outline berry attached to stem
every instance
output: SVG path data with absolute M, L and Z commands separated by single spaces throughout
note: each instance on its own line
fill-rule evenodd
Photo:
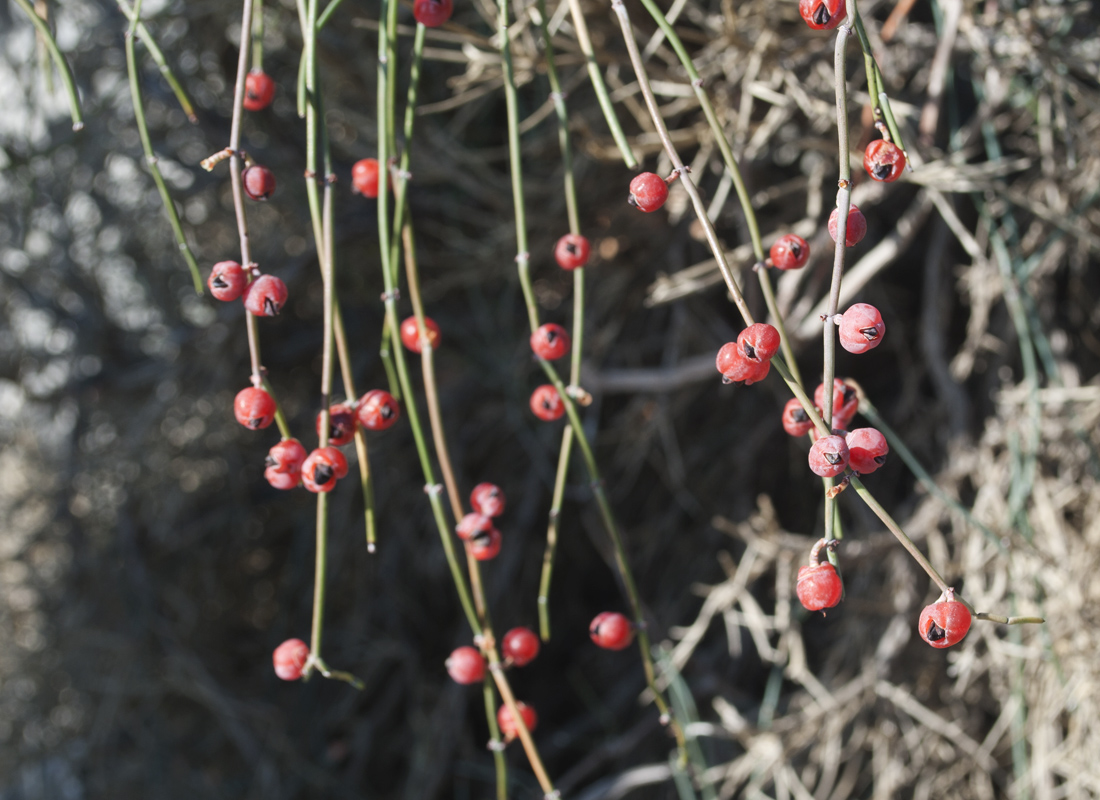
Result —
M 494 484 L 485 482 L 475 486 L 470 495 L 470 503 L 475 511 L 488 517 L 496 517 L 501 515 L 505 508 L 505 496 L 502 490 Z
M 462 646 L 454 650 L 446 660 L 445 665 L 449 675 L 457 683 L 465 685 L 477 683 L 483 679 L 485 672 L 485 661 L 482 655 L 475 648 L 468 646 Z
M 897 180 L 905 169 L 906 161 L 903 151 L 893 143 L 882 139 L 871 142 L 866 148 L 863 161 L 865 169 L 874 180 L 884 182 L 892 182 Z
M 565 413 L 565 404 L 557 390 L 552 384 L 545 384 L 536 388 L 530 397 L 530 407 L 533 413 L 540 419 L 544 421 L 553 421 L 562 417 Z
M 858 207 L 851 204 L 847 220 L 845 243 L 847 247 L 852 247 L 859 243 L 865 237 L 867 230 L 867 223 L 865 217 Z M 830 216 L 828 224 L 829 233 L 834 242 L 837 240 L 837 227 L 838 209 L 834 209 Z
M 439 27 L 449 20 L 453 12 L 453 0 L 415 0 L 413 11 L 416 21 L 428 28 Z
M 356 415 L 347 404 L 342 403 L 331 406 L 329 412 L 329 431 L 328 442 L 334 446 L 341 446 L 347 444 L 354 438 L 356 427 Z M 318 436 L 320 438 L 321 430 L 322 413 L 318 412 L 315 425 Z
M 782 424 L 785 431 L 791 436 L 798 437 L 805 435 L 815 426 L 797 398 L 791 398 L 785 405 L 782 416 Z
M 272 275 L 261 275 L 248 284 L 243 293 L 243 301 L 247 310 L 256 316 L 267 317 L 277 316 L 285 304 L 288 296 L 288 291 L 284 281 Z
M 238 422 L 251 430 L 263 429 L 271 425 L 275 418 L 276 406 L 274 399 L 263 389 L 254 387 L 247 387 L 237 394 L 234 403 L 234 413 Z
M 849 451 L 849 464 L 854 471 L 862 475 L 873 473 L 885 463 L 889 448 L 887 441 L 884 435 L 875 428 L 858 428 L 848 433 L 845 438 Z
M 800 269 L 807 263 L 810 253 L 809 245 L 803 238 L 795 234 L 786 234 L 778 239 L 771 247 L 769 251 L 769 256 L 774 267 L 783 270 Z
M 644 212 L 654 212 L 663 206 L 667 199 L 669 191 L 667 182 L 657 174 L 649 172 L 645 172 L 634 177 L 630 184 L 630 195 L 627 202 Z
M 810 28 L 817 30 L 830 30 L 838 26 L 847 13 L 845 0 L 799 0 L 799 13 Z
M 866 303 L 856 303 L 840 316 L 839 337 L 842 347 L 850 353 L 860 354 L 876 347 L 881 343 L 885 330 L 885 324 L 878 309 Z
M 547 323 L 542 325 L 531 334 L 530 343 L 532 350 L 537 356 L 546 360 L 555 360 L 569 353 L 572 343 L 569 333 L 560 325 L 553 323 Z
M 612 650 L 622 650 L 630 645 L 634 637 L 634 627 L 630 620 L 622 614 L 615 612 L 601 612 L 591 622 L 589 628 L 590 637 L 595 644 L 602 648 Z
M 540 641 L 538 636 L 527 627 L 518 627 L 510 630 L 503 637 L 501 644 L 501 651 L 504 656 L 511 659 L 512 663 L 519 667 L 525 666 L 535 659 L 540 649 Z
M 360 398 L 357 404 L 356 415 L 359 424 L 368 430 L 377 431 L 383 431 L 393 426 L 398 420 L 400 416 L 400 408 L 398 402 L 388 391 L 376 389 L 368 392 Z
M 315 493 L 330 492 L 335 486 L 337 481 L 347 475 L 348 465 L 345 456 L 335 447 L 330 446 L 323 448 L 315 449 L 306 459 L 302 467 L 302 483 L 310 491 Z
M 368 198 L 377 198 L 379 191 L 379 178 L 380 168 L 378 160 L 374 158 L 366 158 L 358 161 L 353 165 L 351 176 L 353 191 Z
M 556 244 L 554 253 L 556 261 L 561 268 L 567 270 L 573 270 L 586 265 L 590 254 L 590 244 L 586 237 L 570 233 L 562 236 Z
M 300 679 L 310 654 L 309 646 L 300 639 L 294 638 L 285 641 L 276 648 L 273 654 L 273 663 L 276 676 L 283 680 L 291 681 Z
M 844 439 L 837 435 L 830 435 L 818 439 L 812 446 L 808 455 L 808 462 L 811 470 L 816 474 L 822 477 L 834 477 L 844 472 L 848 465 L 849 459 L 849 451 Z
M 245 94 L 243 102 L 244 108 L 249 111 L 259 111 L 269 106 L 275 96 L 276 85 L 273 79 L 261 70 L 253 70 L 247 74 L 245 81 Z
M 229 302 L 236 300 L 242 295 L 248 283 L 248 277 L 240 264 L 234 261 L 224 261 L 216 263 L 213 267 L 207 283 L 212 295 L 218 300 Z
M 257 201 L 266 201 L 274 191 L 276 187 L 275 177 L 269 169 L 261 165 L 253 164 L 245 169 L 242 174 L 244 190 L 248 197 Z
M 407 349 L 418 354 L 422 352 L 422 347 L 418 323 L 415 316 L 410 316 L 401 323 L 400 330 L 401 340 Z M 440 326 L 430 317 L 424 317 L 424 323 L 426 338 L 433 350 L 437 349 L 441 340 Z
M 965 604 L 954 599 L 954 589 L 949 589 L 941 596 L 939 601 L 924 608 L 918 622 L 918 630 L 921 637 L 934 648 L 941 649 L 957 644 L 964 638 L 970 627 L 972 620 L 971 613 Z
M 497 721 L 506 742 L 510 742 L 518 736 L 518 724 L 507 705 L 501 705 L 497 714 Z M 538 719 L 537 714 L 534 709 L 521 701 L 516 701 L 515 705 L 528 731 L 532 731 L 536 728 Z
M 305 449 L 296 438 L 281 440 L 269 450 L 269 454 L 265 459 L 265 477 L 274 488 L 283 490 L 294 489 L 301 481 L 301 469 L 307 455 Z
M 843 584 L 834 567 L 829 563 L 819 564 L 819 556 L 821 549 L 827 545 L 826 539 L 821 539 L 812 548 L 808 565 L 800 568 L 797 576 L 796 593 L 801 604 L 809 611 L 816 611 L 834 607 L 839 603 L 843 593 Z

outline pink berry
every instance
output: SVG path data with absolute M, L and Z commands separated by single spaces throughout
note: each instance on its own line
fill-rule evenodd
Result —
M 242 106 L 249 111 L 258 111 L 264 109 L 272 102 L 276 89 L 276 85 L 273 79 L 261 70 L 252 70 L 247 75 L 245 81 L 245 94 Z
M 889 448 L 887 441 L 884 435 L 874 428 L 858 428 L 848 433 L 845 438 L 849 451 L 849 464 L 854 471 L 862 475 L 872 473 L 885 463 Z
M 485 672 L 485 660 L 478 650 L 469 646 L 462 646 L 454 650 L 446 660 L 445 665 L 450 677 L 457 683 L 465 685 L 477 683 L 483 679 Z
M 285 305 L 288 295 L 287 287 L 282 280 L 272 275 L 261 275 L 248 284 L 243 293 L 244 304 L 247 310 L 255 316 L 268 317 L 276 316 Z
M 501 732 L 506 741 L 511 741 L 517 737 L 519 731 L 518 724 L 507 705 L 503 705 L 498 709 L 497 719 Z M 522 718 L 523 723 L 529 732 L 536 728 L 538 719 L 535 710 L 521 701 L 516 701 L 515 705 Z
M 857 303 L 850 307 L 840 318 L 839 337 L 842 347 L 850 353 L 860 354 L 876 347 L 881 343 L 885 330 L 884 322 L 878 309 L 871 305 L 863 303 Z
M 812 28 L 818 30 L 829 30 L 838 26 L 846 14 L 845 0 L 800 0 L 799 5 L 800 14 L 806 23 Z
M 298 680 L 301 676 L 310 653 L 308 645 L 300 639 L 295 638 L 285 641 L 276 648 L 273 654 L 273 662 L 275 673 L 280 679 L 288 681 Z
M 859 243 L 865 237 L 867 230 L 866 218 L 858 208 L 853 203 L 850 207 L 846 227 L 845 243 L 847 247 L 852 247 Z M 839 213 L 839 209 L 834 209 L 829 217 L 828 227 L 829 233 L 834 242 L 837 240 L 837 221 Z
M 265 390 L 255 387 L 248 387 L 240 391 L 236 396 L 234 404 L 235 417 L 239 423 L 252 430 L 258 430 L 270 426 L 274 420 L 276 411 L 276 405 L 274 400 Z
M 472 512 L 465 515 L 461 521 L 456 525 L 456 533 L 461 540 L 470 540 L 478 536 L 485 535 L 489 535 L 489 531 L 494 527 L 491 518 L 483 514 L 475 512 Z
M 667 199 L 669 191 L 668 185 L 664 179 L 654 173 L 646 172 L 638 175 L 631 181 L 628 202 L 643 212 L 652 212 L 661 208 Z
M 519 667 L 525 666 L 535 659 L 540 649 L 540 641 L 537 635 L 527 627 L 518 627 L 510 630 L 504 635 L 501 644 L 501 652 L 506 658 L 510 658 L 515 665 Z
M 295 438 L 281 440 L 270 449 L 265 461 L 265 477 L 274 488 L 285 490 L 294 488 L 301 482 L 301 469 L 307 455 L 304 447 Z
M 245 290 L 248 282 L 246 273 L 240 264 L 234 261 L 217 262 L 213 267 L 207 283 L 212 295 L 218 300 L 230 302 L 239 298 Z
M 405 347 L 409 350 L 418 354 L 422 352 L 422 347 L 418 324 L 415 316 L 410 316 L 403 321 L 400 327 L 400 336 Z M 424 316 L 424 322 L 425 334 L 427 341 L 434 350 L 438 348 L 441 340 L 440 326 L 430 317 Z
M 341 451 L 334 447 L 329 446 L 324 448 L 315 449 L 306 459 L 302 467 L 302 483 L 310 491 L 315 493 L 330 492 L 335 486 L 337 481 L 347 475 L 348 465 L 345 457 Z
M 801 604 L 809 611 L 817 611 L 836 606 L 840 602 L 843 592 L 843 588 L 841 580 L 834 567 L 828 563 L 800 567 L 797 578 L 796 593 Z
M 273 173 L 267 168 L 257 164 L 253 164 L 245 169 L 242 174 L 244 192 L 252 199 L 258 201 L 266 201 L 276 189 L 276 182 Z
M 570 233 L 562 236 L 555 245 L 555 259 L 561 268 L 567 270 L 573 270 L 586 265 L 590 254 L 590 244 L 585 236 Z
M 817 439 L 812 446 L 808 455 L 808 462 L 811 470 L 816 474 L 822 477 L 834 477 L 842 473 L 848 465 L 849 459 L 849 454 L 847 446 L 843 438 L 835 434 Z
M 815 426 L 797 398 L 791 398 L 785 405 L 782 416 L 782 424 L 784 429 L 789 435 L 797 437 L 805 435 Z
M 400 408 L 397 400 L 388 392 L 384 390 L 376 389 L 368 392 L 360 398 L 357 404 L 356 417 L 360 425 L 369 430 L 376 431 L 383 431 L 393 426 L 398 420 L 400 416 Z
M 499 554 L 501 548 L 502 538 L 500 532 L 495 528 L 490 527 L 488 531 L 475 534 L 468 540 L 467 545 L 469 552 L 476 560 L 481 561 L 491 560 Z
M 810 253 L 808 243 L 801 237 L 795 234 L 786 234 L 778 239 L 771 247 L 768 253 L 774 267 L 783 270 L 798 269 L 804 267 L 808 260 Z
M 747 359 L 757 363 L 765 362 L 771 359 L 779 349 L 780 343 L 780 336 L 776 328 L 768 324 L 762 323 L 755 323 L 742 331 L 738 336 L 737 343 Z
M 494 484 L 485 482 L 477 485 L 472 491 L 470 497 L 470 503 L 474 510 L 488 517 L 496 517 L 501 515 L 505 508 L 505 497 L 502 490 Z
M 622 614 L 615 612 L 601 612 L 591 622 L 589 627 L 590 639 L 601 648 L 612 650 L 621 650 L 629 646 L 634 637 L 634 627 L 630 620 Z
M 954 592 L 949 590 L 945 599 L 925 607 L 919 617 L 918 631 L 922 639 L 935 648 L 940 649 L 952 646 L 962 640 L 969 630 L 972 620 L 970 611 L 964 604 L 954 599 Z
M 553 323 L 547 323 L 542 325 L 531 334 L 530 341 L 531 348 L 535 355 L 546 360 L 555 360 L 567 354 L 571 347 L 571 338 L 567 331 L 560 325 Z
M 859 403 L 858 394 L 855 389 L 847 384 L 841 378 L 835 378 L 834 383 L 832 428 L 845 429 L 857 411 Z M 814 403 L 817 408 L 823 409 L 825 405 L 824 384 L 819 384 L 814 393 Z
M 453 0 L 415 0 L 413 11 L 415 20 L 426 27 L 439 27 L 449 20 L 453 12 Z
M 723 346 L 716 361 L 716 365 L 727 367 L 723 374 L 723 383 L 744 382 L 746 386 L 761 381 L 767 375 L 770 369 L 770 360 L 760 361 L 753 361 L 746 357 L 743 347 L 737 341 Z
M 530 407 L 533 413 L 540 419 L 544 421 L 553 421 L 562 417 L 566 411 L 564 402 L 555 387 L 549 383 L 536 388 L 530 397 Z
M 874 180 L 884 182 L 892 182 L 898 179 L 904 170 L 906 161 L 903 151 L 894 144 L 883 139 L 879 139 L 871 142 L 866 148 L 863 161 L 865 169 Z
M 354 438 L 356 427 L 356 415 L 347 404 L 342 403 L 330 406 L 329 417 L 329 431 L 328 444 L 335 446 L 341 446 L 347 444 Z M 322 415 L 319 411 L 315 425 L 318 437 L 320 437 Z

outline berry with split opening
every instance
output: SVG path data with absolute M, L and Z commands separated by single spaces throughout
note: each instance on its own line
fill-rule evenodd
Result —
M 858 394 L 853 386 L 846 384 L 841 378 L 834 378 L 833 413 L 832 428 L 846 429 L 851 420 L 857 412 L 859 403 Z M 817 408 L 823 409 L 825 405 L 824 384 L 819 384 L 814 393 L 814 403 Z
M 885 182 L 892 182 L 898 179 L 904 170 L 906 161 L 903 151 L 893 143 L 882 139 L 871 142 L 866 148 L 863 161 L 865 169 L 874 180 Z
M 453 0 L 415 0 L 413 11 L 416 21 L 426 27 L 439 27 L 449 20 L 453 12 Z
M 573 270 L 585 266 L 590 254 L 590 244 L 585 236 L 570 233 L 562 236 L 556 244 L 554 253 L 556 261 L 561 268 L 567 270 Z
M 213 267 L 207 283 L 212 295 L 218 300 L 230 302 L 239 298 L 247 287 L 248 277 L 242 266 L 234 261 L 217 262 Z
M 940 649 L 949 647 L 961 641 L 969 630 L 972 620 L 971 614 L 966 605 L 954 599 L 954 591 L 949 589 L 939 601 L 924 608 L 919 618 L 918 631 L 922 639 L 935 648 Z
M 510 708 L 506 705 L 501 705 L 497 714 L 497 719 L 500 730 L 506 741 L 510 742 L 518 736 L 518 723 L 514 718 Z M 515 706 L 522 718 L 524 724 L 529 732 L 535 729 L 538 719 L 535 710 L 521 701 L 516 701 Z
M 616 612 L 601 612 L 591 622 L 589 628 L 590 637 L 595 644 L 602 648 L 612 650 L 622 650 L 630 645 L 634 637 L 634 626 L 626 616 Z
M 479 535 L 486 535 L 493 527 L 492 519 L 484 514 L 476 512 L 472 512 L 466 514 L 456 527 L 456 533 L 460 539 L 467 541 Z
M 461 646 L 453 651 L 445 662 L 445 666 L 451 678 L 457 683 L 467 685 L 479 682 L 483 679 L 485 672 L 485 660 L 478 650 L 470 646 Z
M 356 416 L 358 423 L 368 430 L 377 431 L 383 431 L 393 426 L 399 419 L 400 411 L 398 402 L 388 391 L 376 389 L 368 392 L 359 399 L 356 410 Z
M 777 329 L 767 323 L 755 323 L 742 331 L 737 338 L 737 344 L 742 351 L 746 359 L 757 364 L 769 361 L 779 349 L 781 339 Z
M 505 495 L 499 487 L 491 483 L 483 482 L 474 487 L 470 496 L 470 503 L 474 510 L 488 517 L 496 517 L 501 515 L 505 508 Z
M 422 347 L 418 323 L 415 316 L 410 316 L 403 321 L 400 327 L 400 334 L 402 342 L 407 349 L 418 354 L 422 352 Z M 424 316 L 425 337 L 433 350 L 437 349 L 441 340 L 441 333 L 438 325 L 431 317 Z
M 515 665 L 521 667 L 527 665 L 536 658 L 540 648 L 540 641 L 537 635 L 527 627 L 518 627 L 510 630 L 504 635 L 501 644 L 501 652 L 506 658 L 510 658 Z
M 273 79 L 260 69 L 254 69 L 247 74 L 245 81 L 245 93 L 242 106 L 249 111 L 259 111 L 267 107 L 272 102 L 276 89 L 276 85 Z
M 875 428 L 859 428 L 847 433 L 845 440 L 849 450 L 849 464 L 854 471 L 862 475 L 873 473 L 885 463 L 889 448 L 888 443 L 884 435 Z
M 273 654 L 273 663 L 275 672 L 278 678 L 287 681 L 291 681 L 300 679 L 310 654 L 309 646 L 302 640 L 296 638 L 285 641 L 276 648 Z
M 316 449 L 307 457 L 302 467 L 302 483 L 310 491 L 315 493 L 330 492 L 335 486 L 337 481 L 347 475 L 348 465 L 345 457 L 342 452 L 335 447 L 330 446 Z
M 665 180 L 655 173 L 645 172 L 634 177 L 630 184 L 630 195 L 627 202 L 644 212 L 653 212 L 661 208 L 666 201 L 669 193 L 668 185 Z
M 244 426 L 253 430 L 263 429 L 271 425 L 275 418 L 276 404 L 273 398 L 265 390 L 255 387 L 247 387 L 237 394 L 234 403 L 234 411 L 237 421 Z
M 530 397 L 530 407 L 533 413 L 540 419 L 544 421 L 553 421 L 562 417 L 566 412 L 565 404 L 555 386 L 546 383 L 536 388 Z
M 341 446 L 347 444 L 354 438 L 356 427 L 356 415 L 346 403 L 340 403 L 330 407 L 329 414 L 329 430 L 328 443 L 334 446 Z M 322 413 L 319 412 L 316 419 L 316 431 L 319 438 L 321 431 Z
M 255 316 L 268 317 L 276 316 L 285 304 L 288 296 L 288 291 L 284 281 L 272 275 L 261 275 L 248 284 L 243 293 L 243 301 L 247 310 Z
M 881 343 L 885 330 L 884 322 L 878 309 L 866 303 L 856 303 L 840 316 L 839 337 L 842 347 L 850 353 L 860 354 L 876 347 Z
M 798 269 L 804 267 L 808 260 L 810 252 L 808 243 L 801 237 L 795 234 L 786 234 L 778 239 L 771 247 L 769 251 L 769 256 L 773 265 L 777 268 L 783 270 Z
M 847 13 L 845 0 L 799 0 L 799 13 L 810 28 L 817 30 L 830 30 L 838 26 Z
M 867 230 L 866 218 L 856 205 L 851 203 L 847 220 L 845 243 L 847 247 L 852 247 L 859 243 L 865 237 Z M 829 218 L 828 227 L 829 233 L 834 242 L 837 240 L 837 230 L 839 210 L 834 208 Z
M 808 462 L 811 470 L 816 474 L 822 477 L 834 477 L 842 473 L 849 464 L 849 451 L 844 439 L 836 434 L 817 439 L 812 446 L 808 455 Z
M 499 554 L 501 548 L 502 538 L 500 533 L 495 527 L 491 527 L 486 531 L 475 533 L 467 542 L 468 551 L 476 560 L 481 561 L 491 560 Z
M 770 360 L 754 361 L 746 357 L 744 349 L 740 342 L 730 342 L 721 348 L 716 359 L 716 365 L 723 376 L 723 383 L 744 382 L 746 386 L 761 380 L 767 375 L 770 369 Z
M 530 343 L 532 349 L 536 356 L 548 360 L 555 360 L 567 354 L 571 347 L 571 338 L 565 328 L 555 323 L 547 323 L 542 325 L 531 334 Z
M 265 477 L 274 488 L 284 490 L 294 489 L 301 481 L 301 469 L 307 455 L 305 448 L 296 439 L 290 438 L 281 441 L 271 447 L 265 461 Z
M 242 174 L 244 192 L 252 199 L 258 201 L 266 201 L 276 189 L 276 183 L 273 173 L 267 168 L 257 164 L 253 164 L 245 169 Z
M 791 398 L 785 405 L 782 416 L 782 424 L 784 429 L 789 435 L 797 437 L 805 435 L 815 426 L 797 398 Z
M 843 583 L 831 563 L 819 563 L 819 554 L 827 540 L 821 539 L 812 548 L 808 565 L 800 568 L 797 576 L 796 593 L 801 604 L 809 611 L 818 611 L 836 606 L 840 601 L 843 594 Z
M 377 198 L 379 191 L 379 182 L 380 166 L 378 160 L 374 158 L 365 158 L 358 161 L 353 165 L 351 175 L 353 192 L 360 194 L 368 198 Z

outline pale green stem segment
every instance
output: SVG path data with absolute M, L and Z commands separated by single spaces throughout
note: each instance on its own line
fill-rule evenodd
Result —
M 20 6 L 27 15 L 49 52 L 62 79 L 69 102 L 73 131 L 82 131 L 84 124 L 78 94 L 72 72 L 45 20 L 37 14 L 34 8 L 28 0 L 15 0 L 16 4 Z
M 196 124 L 198 120 L 189 97 L 174 74 L 159 46 L 143 22 L 139 20 L 136 29 L 138 35 L 169 85 L 179 104 L 191 123 Z M 128 20 L 132 20 L 132 10 L 128 0 L 117 0 L 118 6 Z
M 263 72 L 263 45 L 264 31 L 263 0 L 254 0 L 254 5 L 252 35 L 252 71 Z
M 317 29 L 319 30 L 323 28 L 343 2 L 343 0 L 332 0 L 321 14 L 317 21 Z

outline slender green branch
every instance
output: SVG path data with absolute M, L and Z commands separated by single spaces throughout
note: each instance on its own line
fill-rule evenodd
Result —
M 344 0 L 332 0 L 318 18 L 316 25 L 317 29 L 319 30 L 324 27 L 342 3 Z
M 72 72 L 59 47 L 46 21 L 38 15 L 28 0 L 15 0 L 16 4 L 22 8 L 29 18 L 48 50 L 62 79 L 69 102 L 73 131 L 81 131 L 84 126 L 78 93 Z
M 264 31 L 263 0 L 254 0 L 254 4 L 252 34 L 252 70 L 263 72 L 263 47 Z
M 143 22 L 139 20 L 137 26 L 137 34 L 143 43 L 169 85 L 182 109 L 192 124 L 196 124 L 198 119 L 195 113 L 190 99 L 168 64 L 163 52 Z M 116 0 L 119 7 L 128 20 L 132 19 L 132 10 L 128 0 Z

